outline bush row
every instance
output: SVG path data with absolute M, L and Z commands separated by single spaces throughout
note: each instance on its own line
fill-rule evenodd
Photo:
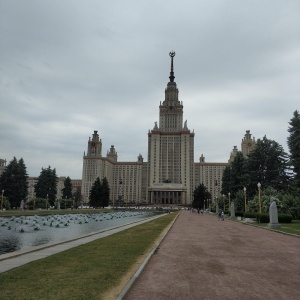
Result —
M 260 223 L 268 223 L 270 222 L 269 217 L 269 213 L 265 213 L 249 212 L 235 212 L 235 216 L 237 217 L 239 216 L 245 218 L 255 218 Z M 278 222 L 281 223 L 291 223 L 293 219 L 293 216 L 289 214 L 279 213 L 278 216 Z

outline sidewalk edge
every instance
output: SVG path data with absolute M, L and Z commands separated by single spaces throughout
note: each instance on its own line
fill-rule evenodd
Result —
M 141 265 L 137 270 L 130 280 L 125 286 L 122 290 L 121 292 L 116 299 L 117 300 L 121 300 L 125 297 L 132 287 L 146 266 L 153 255 L 157 250 L 164 239 L 176 221 L 180 213 L 179 213 L 172 222 L 169 226 L 169 227 L 165 232 L 156 245 L 148 255 L 144 261 Z

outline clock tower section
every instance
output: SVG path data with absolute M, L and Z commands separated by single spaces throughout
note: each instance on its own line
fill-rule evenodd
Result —
M 88 143 L 87 155 L 85 156 L 96 157 L 101 157 L 102 155 L 102 142 L 100 138 L 99 140 L 99 136 L 98 131 L 94 131 L 94 132 L 91 139 L 90 137 Z

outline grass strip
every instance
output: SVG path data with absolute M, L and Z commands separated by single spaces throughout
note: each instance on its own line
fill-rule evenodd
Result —
M 280 224 L 280 227 L 275 230 L 281 232 L 285 233 L 292 234 L 300 236 L 300 220 L 294 220 L 290 223 L 286 223 Z M 264 228 L 268 228 L 268 224 L 266 223 L 256 223 L 253 225 Z
M 105 293 L 119 285 L 122 279 L 130 270 L 139 259 L 148 253 L 153 246 L 155 242 L 177 215 L 177 213 L 172 213 L 162 217 L 98 240 L 80 246 L 40 260 L 32 262 L 23 266 L 4 273 L 0 274 L 0 291 L 1 299 L 95 299 L 104 299 Z

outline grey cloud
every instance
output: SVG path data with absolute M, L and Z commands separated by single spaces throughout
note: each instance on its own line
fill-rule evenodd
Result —
M 2 42 L 0 46 L 0 93 L 1 97 L 0 138 L 0 158 L 23 157 L 31 175 L 38 175 L 41 168 L 50 165 L 57 168 L 58 174 L 81 178 L 82 158 L 89 136 L 97 129 L 103 142 L 103 156 L 112 144 L 116 146 L 120 161 L 135 161 L 139 153 L 147 158 L 147 132 L 159 118 L 159 102 L 164 100 L 164 90 L 168 81 L 170 66 L 169 51 L 173 49 L 177 52 L 175 59 L 175 75 L 189 128 L 195 130 L 195 161 L 203 153 L 209 161 L 227 161 L 233 145 L 239 146 L 246 129 L 250 129 L 257 139 L 264 135 L 277 141 L 287 150 L 286 143 L 288 122 L 294 110 L 299 109 L 299 84 L 300 22 L 299 17 L 300 5 L 298 1 L 188 1 L 184 3 L 171 1 L 120 1 L 107 2 L 90 0 L 84 3 L 71 1 L 1 1 L 0 32 Z

